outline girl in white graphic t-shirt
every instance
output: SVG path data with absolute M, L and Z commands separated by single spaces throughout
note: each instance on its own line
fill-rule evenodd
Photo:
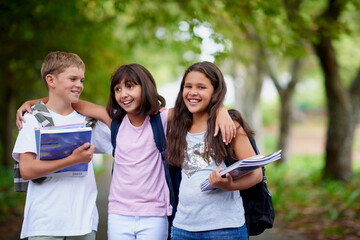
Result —
M 228 173 L 224 179 L 219 174 L 225 168 L 224 159 L 229 153 L 233 159 L 243 159 L 256 155 L 248 139 L 253 133 L 237 111 L 231 111 L 235 117 L 234 122 L 237 127 L 236 137 L 227 150 L 219 135 L 214 138 L 216 112 L 221 105 L 226 93 L 226 86 L 222 73 L 212 62 L 200 62 L 189 67 L 184 74 L 174 109 L 174 116 L 168 127 L 167 142 L 167 164 L 182 167 L 182 175 L 179 192 L 179 200 L 170 238 L 174 240 L 187 239 L 238 239 L 247 240 L 248 236 L 245 223 L 244 210 L 239 190 L 246 189 L 262 181 L 261 167 L 241 177 L 234 180 Z M 219 189 L 209 192 L 201 192 L 200 185 L 208 177 L 210 184 Z

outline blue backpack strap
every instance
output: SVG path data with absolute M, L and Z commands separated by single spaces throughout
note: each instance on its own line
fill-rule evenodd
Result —
M 175 215 L 176 210 L 178 201 L 178 195 L 179 187 L 181 179 L 181 168 L 177 167 L 169 167 L 165 160 L 166 150 L 166 142 L 163 125 L 162 124 L 160 113 L 150 116 L 150 122 L 152 129 L 156 146 L 161 154 L 162 159 L 165 173 L 166 181 L 169 188 L 170 196 L 170 203 L 173 209 L 172 216 L 170 220 L 170 226 Z
M 116 145 L 116 137 L 120 126 L 122 121 L 116 120 L 112 120 L 111 123 L 111 141 L 113 148 L 112 154 L 113 156 L 114 157 Z
M 156 146 L 161 154 L 163 160 L 164 158 L 165 160 L 166 148 L 166 144 L 164 131 L 161 119 L 160 113 L 158 113 L 158 114 L 150 116 L 150 122 L 152 129 Z

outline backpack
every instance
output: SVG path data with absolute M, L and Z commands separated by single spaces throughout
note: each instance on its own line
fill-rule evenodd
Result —
M 165 173 L 166 181 L 169 189 L 170 195 L 170 203 L 173 209 L 172 211 L 172 215 L 169 219 L 170 226 L 175 215 L 176 210 L 178 201 L 178 196 L 179 188 L 181 180 L 181 167 L 170 166 L 166 163 L 165 159 L 166 149 L 166 143 L 164 131 L 161 119 L 160 112 L 155 115 L 150 115 L 150 122 L 152 129 L 155 143 L 157 148 L 161 154 L 162 159 Z M 111 125 L 111 141 L 113 148 L 113 152 L 112 154 L 114 158 L 116 144 L 116 138 L 119 128 L 121 124 L 122 120 L 112 120 Z
M 267 179 L 265 175 L 265 169 L 266 168 L 262 167 L 263 178 L 261 182 L 247 189 L 239 191 L 242 198 L 245 212 L 245 222 L 249 236 L 255 236 L 260 234 L 268 228 L 272 228 L 275 217 L 275 212 L 273 207 L 271 195 L 267 187 Z M 252 146 L 256 154 L 259 154 L 259 151 L 257 147 L 254 139 L 250 137 L 249 139 Z M 236 162 L 228 155 L 225 160 L 226 167 Z
M 43 102 L 37 102 L 36 104 L 31 107 L 33 114 L 42 127 L 53 126 L 54 126 L 54 123 L 50 113 L 46 106 Z M 27 192 L 28 184 L 29 181 L 24 180 L 21 175 L 19 168 L 19 164 L 16 160 L 14 166 L 14 188 L 15 192 L 22 192 L 26 193 Z M 87 127 L 91 126 L 90 127 L 94 128 L 97 121 L 98 120 L 88 117 L 87 116 L 85 120 Z M 30 180 L 36 183 L 41 183 L 47 178 L 45 177 L 41 177 L 36 179 Z

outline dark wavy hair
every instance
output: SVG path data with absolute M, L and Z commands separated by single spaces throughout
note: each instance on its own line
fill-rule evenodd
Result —
M 167 161 L 169 165 L 181 166 L 184 158 L 184 152 L 187 146 L 186 135 L 192 124 L 192 113 L 187 109 L 182 96 L 186 77 L 191 72 L 196 71 L 204 74 L 210 81 L 214 89 L 214 91 L 208 106 L 207 110 L 209 114 L 209 118 L 207 122 L 207 131 L 205 135 L 205 149 L 209 149 L 207 154 L 213 158 L 217 164 L 220 164 L 228 154 L 224 142 L 223 144 L 221 133 L 214 137 L 216 114 L 216 112 L 222 104 L 226 94 L 226 86 L 223 75 L 217 66 L 210 62 L 200 62 L 192 65 L 186 70 L 181 83 L 180 90 L 177 97 L 174 109 L 174 118 L 168 123 L 167 134 Z M 246 123 L 239 114 L 235 116 L 241 118 L 239 124 Z M 229 151 L 232 156 L 234 151 L 232 146 L 230 143 Z M 244 128 L 247 133 L 251 134 L 251 129 L 246 125 L 246 129 Z
M 151 115 L 157 113 L 161 107 L 165 107 L 166 103 L 165 99 L 160 95 L 158 94 L 155 81 L 153 77 L 149 71 L 144 67 L 138 64 L 129 64 L 121 66 L 116 70 L 111 79 L 110 94 L 106 108 L 109 115 L 113 120 L 120 120 L 126 115 L 126 111 L 119 105 L 115 98 L 115 86 L 123 81 L 142 86 L 141 87 L 141 103 L 139 108 L 137 112 L 138 115 Z

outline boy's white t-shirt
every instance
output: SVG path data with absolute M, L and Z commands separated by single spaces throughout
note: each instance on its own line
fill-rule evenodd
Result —
M 86 176 L 80 177 L 48 177 L 43 183 L 39 184 L 29 181 L 24 212 L 24 218 L 21 233 L 21 238 L 33 236 L 74 236 L 83 235 L 97 230 L 98 220 L 98 213 L 96 205 L 97 190 L 92 161 L 88 164 L 88 172 Z M 19 154 L 29 152 L 36 153 L 35 135 L 34 128 L 41 126 L 34 116 L 30 114 L 25 114 L 26 123 L 23 124 L 23 128 L 19 133 L 14 147 L 12 157 L 19 162 Z M 92 143 L 96 148 L 95 152 L 100 153 L 106 153 L 110 155 L 112 151 L 112 147 L 110 139 L 110 130 L 105 123 L 98 121 L 92 133 Z M 54 121 L 54 125 L 61 125 L 79 123 L 85 122 L 85 117 L 75 111 L 65 117 L 49 110 Z

